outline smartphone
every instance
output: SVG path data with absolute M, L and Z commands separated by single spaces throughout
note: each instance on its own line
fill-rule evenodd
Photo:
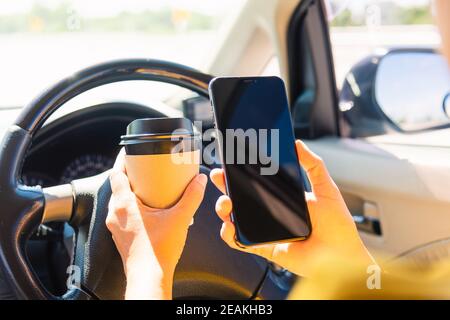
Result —
M 211 81 L 209 87 L 210 98 L 213 107 L 220 159 L 225 173 L 226 190 L 233 203 L 232 219 L 236 228 L 236 243 L 243 247 L 255 246 L 270 243 L 287 242 L 306 239 L 311 234 L 311 224 L 305 197 L 305 175 L 300 166 L 296 151 L 294 134 L 283 80 L 277 77 L 218 77 Z

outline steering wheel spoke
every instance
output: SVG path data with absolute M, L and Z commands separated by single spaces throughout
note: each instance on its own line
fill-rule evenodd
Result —
M 42 218 L 42 223 L 45 223 L 55 221 L 64 221 L 66 222 L 71 220 L 73 210 L 74 198 L 73 189 L 71 184 L 64 184 L 62 185 L 54 186 L 46 188 L 45 187 L 43 191 L 45 199 L 45 205 Z

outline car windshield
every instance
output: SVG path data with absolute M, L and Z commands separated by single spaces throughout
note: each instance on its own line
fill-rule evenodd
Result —
M 184 64 L 202 70 L 207 70 L 208 57 L 213 52 L 215 44 L 220 38 L 221 32 L 245 1 L 241 0 L 153 0 L 149 1 L 135 0 L 95 0 L 91 1 L 81 0 L 62 1 L 58 0 L 0 0 L 0 39 L 2 50 L 0 64 L 0 85 L 1 89 L 0 108 L 19 107 L 23 106 L 48 86 L 78 70 L 97 63 L 115 59 L 132 58 L 151 58 L 167 60 Z M 153 90 L 152 94 L 161 96 L 162 90 Z M 164 94 L 169 94 L 165 89 Z

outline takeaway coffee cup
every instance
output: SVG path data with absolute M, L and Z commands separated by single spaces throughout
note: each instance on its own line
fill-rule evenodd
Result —
M 145 205 L 155 208 L 167 208 L 172 206 L 179 200 L 190 181 L 199 173 L 200 153 L 200 136 L 194 133 L 192 122 L 185 118 L 150 118 L 135 120 L 128 125 L 126 135 L 121 136 L 120 145 L 124 146 L 126 152 L 125 159 L 125 165 L 130 184 L 134 192 Z

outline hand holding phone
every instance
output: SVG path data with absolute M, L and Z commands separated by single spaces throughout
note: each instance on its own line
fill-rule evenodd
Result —
M 221 196 L 216 203 L 216 212 L 223 222 L 221 233 L 222 239 L 232 248 L 249 253 L 255 254 L 267 259 L 300 276 L 309 277 L 313 274 L 316 265 L 323 256 L 335 255 L 340 258 L 358 260 L 368 265 L 375 263 L 373 259 L 362 242 L 352 218 L 337 187 L 328 173 L 322 160 L 298 139 L 295 144 L 297 155 L 311 182 L 312 192 L 307 194 L 307 202 L 313 231 L 307 240 L 245 248 L 237 246 L 235 239 L 236 228 L 231 220 L 231 214 L 233 206 L 231 199 L 226 195 Z M 226 193 L 224 173 L 222 169 L 214 169 L 210 175 L 212 181 L 222 193 Z
M 305 199 L 304 178 L 294 147 L 294 134 L 283 80 L 277 77 L 221 77 L 213 80 L 210 84 L 210 96 L 214 111 L 220 156 L 226 179 L 225 180 L 227 193 L 234 202 L 232 218 L 236 228 L 236 243 L 244 247 L 306 239 L 311 234 L 311 226 Z

